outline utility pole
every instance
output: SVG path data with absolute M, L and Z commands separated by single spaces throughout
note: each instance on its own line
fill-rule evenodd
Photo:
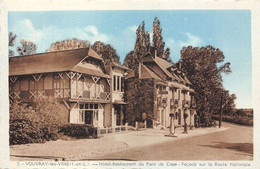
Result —
M 223 107 L 223 94 L 222 92 L 221 99 L 221 106 L 220 111 L 219 124 L 219 128 L 221 128 L 222 121 Z

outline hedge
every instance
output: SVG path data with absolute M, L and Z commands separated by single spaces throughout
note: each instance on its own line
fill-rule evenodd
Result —
M 68 124 L 64 126 L 59 130 L 59 133 L 63 133 L 63 134 L 71 137 L 80 138 L 97 138 L 97 128 L 96 128 L 91 125 L 85 124 Z
M 249 126 L 253 126 L 253 119 L 252 117 L 244 116 L 230 116 L 224 115 L 222 118 L 223 121 L 230 122 L 237 124 Z M 219 120 L 219 115 L 212 115 L 212 119 Z
M 16 119 L 11 121 L 10 121 L 9 140 L 10 145 L 20 144 L 35 143 L 42 143 L 46 141 L 52 140 L 56 140 L 58 138 L 57 134 L 52 132 L 47 128 L 39 128 L 32 124 L 32 121 L 27 120 L 23 119 Z

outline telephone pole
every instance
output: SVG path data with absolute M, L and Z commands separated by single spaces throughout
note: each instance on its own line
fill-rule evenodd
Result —
M 219 124 L 219 128 L 221 128 L 222 121 L 223 107 L 223 92 L 221 95 L 221 104 L 220 111 Z

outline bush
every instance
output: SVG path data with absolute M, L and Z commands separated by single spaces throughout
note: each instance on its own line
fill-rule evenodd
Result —
M 222 120 L 225 121 L 233 123 L 242 125 L 253 126 L 253 118 L 245 116 L 230 116 L 226 115 L 222 117 Z M 219 116 L 215 115 L 211 117 L 214 119 L 219 120 Z
M 56 140 L 57 138 L 57 134 L 53 133 L 46 128 L 38 128 L 33 125 L 31 121 L 22 119 L 18 119 L 10 121 L 10 135 L 9 139 L 10 145 L 18 144 L 37 143 L 42 143 L 46 141 L 52 140 Z
M 57 140 L 58 129 L 62 126 L 67 123 L 68 118 L 68 114 L 56 100 L 49 98 L 46 99 L 38 100 L 30 104 L 21 103 L 17 102 L 10 104 L 10 127 L 9 131 L 10 137 L 10 144 L 19 144 L 36 143 L 40 143 L 51 140 Z
M 65 135 L 72 137 L 79 138 L 97 138 L 97 128 L 95 128 L 91 125 L 83 124 L 68 124 L 60 128 L 59 133 L 61 133 L 61 132 Z

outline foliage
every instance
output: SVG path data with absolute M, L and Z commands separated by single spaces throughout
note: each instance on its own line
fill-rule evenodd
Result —
M 9 32 L 9 41 L 8 45 L 9 47 L 13 47 L 14 46 L 14 42 L 15 42 L 17 36 L 14 34 L 12 33 L 14 32 Z M 9 49 L 9 56 L 14 56 L 14 51 L 13 50 Z
M 134 51 L 130 51 L 132 52 L 127 53 L 126 57 L 125 57 L 123 65 L 129 68 L 129 70 L 133 70 L 135 66 L 136 62 L 135 64 L 136 60 L 136 56 Z
M 57 134 L 52 132 L 46 128 L 39 128 L 33 125 L 32 121 L 23 119 L 13 119 L 15 120 L 10 120 L 10 127 L 9 131 L 10 136 L 9 137 L 10 145 L 18 144 L 37 143 L 42 143 L 46 141 L 52 140 L 56 140 L 57 138 Z
M 88 138 L 92 137 L 96 138 L 97 136 L 97 129 L 92 126 L 93 125 L 83 124 L 68 124 L 62 127 L 61 128 L 59 132 L 63 132 L 65 136 L 66 135 L 71 137 L 80 138 Z
M 145 22 L 143 21 L 141 25 L 140 24 L 136 31 L 136 40 L 134 49 L 136 57 L 136 58 L 139 62 L 145 54 L 146 55 L 149 51 L 150 53 L 150 37 L 149 32 L 146 32 L 145 29 Z
M 237 124 L 249 126 L 253 126 L 253 117 L 242 116 L 234 115 L 224 115 L 222 118 L 223 121 L 229 122 Z M 219 115 L 213 115 L 212 118 L 218 120 L 219 120 Z
M 81 48 L 85 48 L 90 47 L 90 42 L 86 40 L 82 40 L 76 38 L 70 39 L 69 39 L 61 41 L 58 41 L 52 44 L 51 45 L 49 49 L 48 48 L 46 52 L 50 52 L 66 50 L 76 49 Z
M 222 83 L 222 77 L 221 73 L 227 73 L 225 74 L 231 73 L 230 67 L 230 63 L 226 63 L 220 66 L 217 66 L 222 62 L 223 62 L 225 57 L 222 51 L 211 46 L 201 47 L 201 48 L 189 46 L 185 47 L 181 50 L 181 57 L 180 61 L 183 70 L 186 74 L 188 79 L 190 80 L 195 91 L 195 97 L 197 101 L 197 106 L 198 106 L 197 110 L 198 114 L 201 118 L 201 123 L 208 123 L 212 114 L 220 111 L 221 96 L 223 95 L 223 99 L 224 111 L 228 112 L 235 107 L 234 100 L 236 98 L 234 94 L 230 96 L 229 92 L 224 89 Z
M 51 98 L 46 98 L 48 99 L 36 100 L 31 105 L 23 103 L 15 102 L 10 104 L 10 144 L 21 144 L 37 142 L 43 142 L 52 139 L 56 139 L 57 133 L 59 129 L 62 125 L 66 124 L 68 120 L 68 115 L 67 113 L 58 102 Z
M 162 30 L 160 26 L 160 21 L 159 21 L 156 16 L 153 23 L 153 43 L 151 46 L 150 41 L 150 35 L 148 31 L 145 31 L 145 22 L 143 21 L 141 25 L 139 25 L 136 31 L 136 40 L 134 48 L 134 50 L 128 53 L 125 58 L 124 63 L 125 66 L 132 70 L 134 70 L 135 66 L 137 65 L 136 63 L 140 62 L 143 57 L 148 53 L 150 52 L 151 47 L 154 47 L 157 51 L 157 56 L 164 59 L 169 62 L 173 63 L 170 57 L 170 48 L 166 48 L 164 51 L 165 43 L 163 40 L 162 34 Z
M 153 22 L 153 46 L 156 50 L 157 48 L 157 53 L 158 57 L 162 58 L 171 63 L 173 63 L 170 57 L 170 48 L 168 48 L 165 50 L 164 51 L 165 43 L 163 40 L 162 34 L 162 30 L 160 24 L 160 22 L 156 16 Z
M 100 55 L 101 55 L 105 63 L 105 64 L 109 64 L 113 62 L 118 63 L 119 63 L 120 58 L 117 53 L 115 49 L 114 49 L 112 45 L 103 43 L 104 42 L 97 41 L 90 47 L 94 50 Z
M 125 97 L 126 101 L 128 104 L 126 108 L 126 118 L 130 125 L 134 125 L 135 121 L 143 121 L 142 114 L 146 112 L 146 117 L 149 119 L 154 119 L 154 111 L 153 113 L 154 108 L 154 104 L 156 93 L 154 92 L 156 92 L 153 79 L 145 79 L 141 80 L 133 78 L 131 79 L 127 79 Z
M 37 49 L 37 45 L 33 42 L 28 40 L 22 39 L 21 38 L 20 42 L 22 46 L 18 46 L 17 49 L 17 51 L 20 56 L 25 55 L 30 55 L 35 54 Z
M 136 40 L 134 48 L 134 50 L 128 53 L 125 58 L 124 62 L 124 66 L 128 67 L 129 69 L 134 70 L 137 64 L 135 63 L 139 63 L 144 56 L 149 52 L 150 52 L 150 37 L 149 32 L 146 32 L 145 29 L 145 22 L 143 21 L 141 25 L 139 25 L 136 31 Z

